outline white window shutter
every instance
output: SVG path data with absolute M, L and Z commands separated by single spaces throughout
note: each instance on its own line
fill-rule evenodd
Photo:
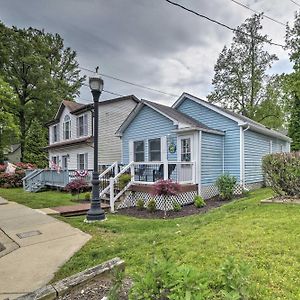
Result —
M 161 160 L 163 161 L 167 161 L 167 138 L 168 137 L 164 136 L 162 137 L 161 138 Z
M 76 133 L 78 139 L 79 136 L 79 119 L 77 116 L 76 121 Z
M 129 162 L 135 161 L 134 160 L 134 144 L 132 140 L 130 140 L 129 143 Z
M 60 126 L 61 125 L 57 124 L 57 130 L 56 128 L 57 132 L 57 142 L 61 141 L 60 140 Z
M 80 168 L 80 156 L 81 155 L 77 154 L 77 170 L 81 169 Z
M 88 153 L 85 153 L 84 156 L 84 169 L 88 170 Z
M 88 134 L 88 115 L 86 114 L 84 114 L 84 135 L 87 136 Z

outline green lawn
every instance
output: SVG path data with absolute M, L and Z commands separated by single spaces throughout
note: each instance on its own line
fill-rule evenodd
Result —
M 144 220 L 118 215 L 109 215 L 106 221 L 96 224 L 83 224 L 83 217 L 61 218 L 66 222 L 92 235 L 92 239 L 61 268 L 56 275 L 54 280 L 60 279 L 114 257 L 118 256 L 125 260 L 128 274 L 132 274 L 144 266 L 146 261 L 150 259 L 154 251 L 159 254 L 161 248 L 167 248 L 173 259 L 179 263 L 186 263 L 192 265 L 202 271 L 215 272 L 228 256 L 234 256 L 237 262 L 245 261 L 251 268 L 251 279 L 255 284 L 261 299 L 277 299 L 300 300 L 300 206 L 294 205 L 269 204 L 265 205 L 260 204 L 260 200 L 271 196 L 272 192 L 268 189 L 260 189 L 250 193 L 247 198 L 241 199 L 206 214 L 167 220 Z
M 10 201 L 13 201 L 27 206 L 33 208 L 42 208 L 76 204 L 77 203 L 70 200 L 75 197 L 68 194 L 70 193 L 55 191 L 47 191 L 36 193 L 27 192 L 20 188 L 15 188 L 11 189 L 0 188 L 0 196 Z

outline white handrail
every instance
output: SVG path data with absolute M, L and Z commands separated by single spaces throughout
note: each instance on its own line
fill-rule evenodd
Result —
M 99 179 L 105 175 L 111 170 L 115 167 L 117 166 L 118 162 L 114 162 L 113 164 L 99 175 Z
M 118 178 L 124 173 L 133 165 L 134 165 L 134 162 L 133 161 L 131 162 L 125 167 L 114 177 L 112 178 L 115 180 Z

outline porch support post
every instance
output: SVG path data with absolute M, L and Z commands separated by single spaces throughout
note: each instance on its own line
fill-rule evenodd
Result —
M 198 188 L 198 195 L 202 196 L 201 195 L 201 189 L 202 169 L 201 165 L 202 155 L 202 131 L 199 131 L 198 138 L 198 147 L 197 158 L 196 166 L 198 174 L 197 178 Z
M 168 161 L 166 160 L 164 160 L 163 165 L 164 174 L 163 172 L 164 178 L 164 180 L 168 180 L 169 179 L 168 176 Z
M 135 176 L 134 164 L 133 163 L 130 167 L 131 179 L 131 181 L 134 181 L 135 180 L 134 176 Z

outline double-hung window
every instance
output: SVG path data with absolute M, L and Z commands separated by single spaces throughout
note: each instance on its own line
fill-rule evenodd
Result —
M 158 139 L 152 139 L 148 140 L 149 154 L 149 161 L 161 161 L 161 142 L 160 138 L 156 138 Z
M 86 136 L 88 135 L 88 115 L 86 114 L 83 115 L 78 117 L 77 120 L 77 137 Z
M 55 143 L 53 142 L 58 142 L 59 138 L 58 124 L 57 126 L 57 124 L 53 126 L 52 129 L 52 142 Z
M 141 162 L 145 160 L 145 156 L 144 141 L 134 141 L 134 161 L 137 162 Z
M 63 136 L 64 140 L 67 140 L 71 138 L 71 120 L 69 116 L 67 114 L 64 118 L 63 129 Z
M 181 139 L 181 161 L 191 161 L 191 139 L 189 138 L 185 138 Z
M 77 154 L 77 169 L 80 170 L 87 170 L 88 168 L 88 153 L 80 153 L 82 154 Z

